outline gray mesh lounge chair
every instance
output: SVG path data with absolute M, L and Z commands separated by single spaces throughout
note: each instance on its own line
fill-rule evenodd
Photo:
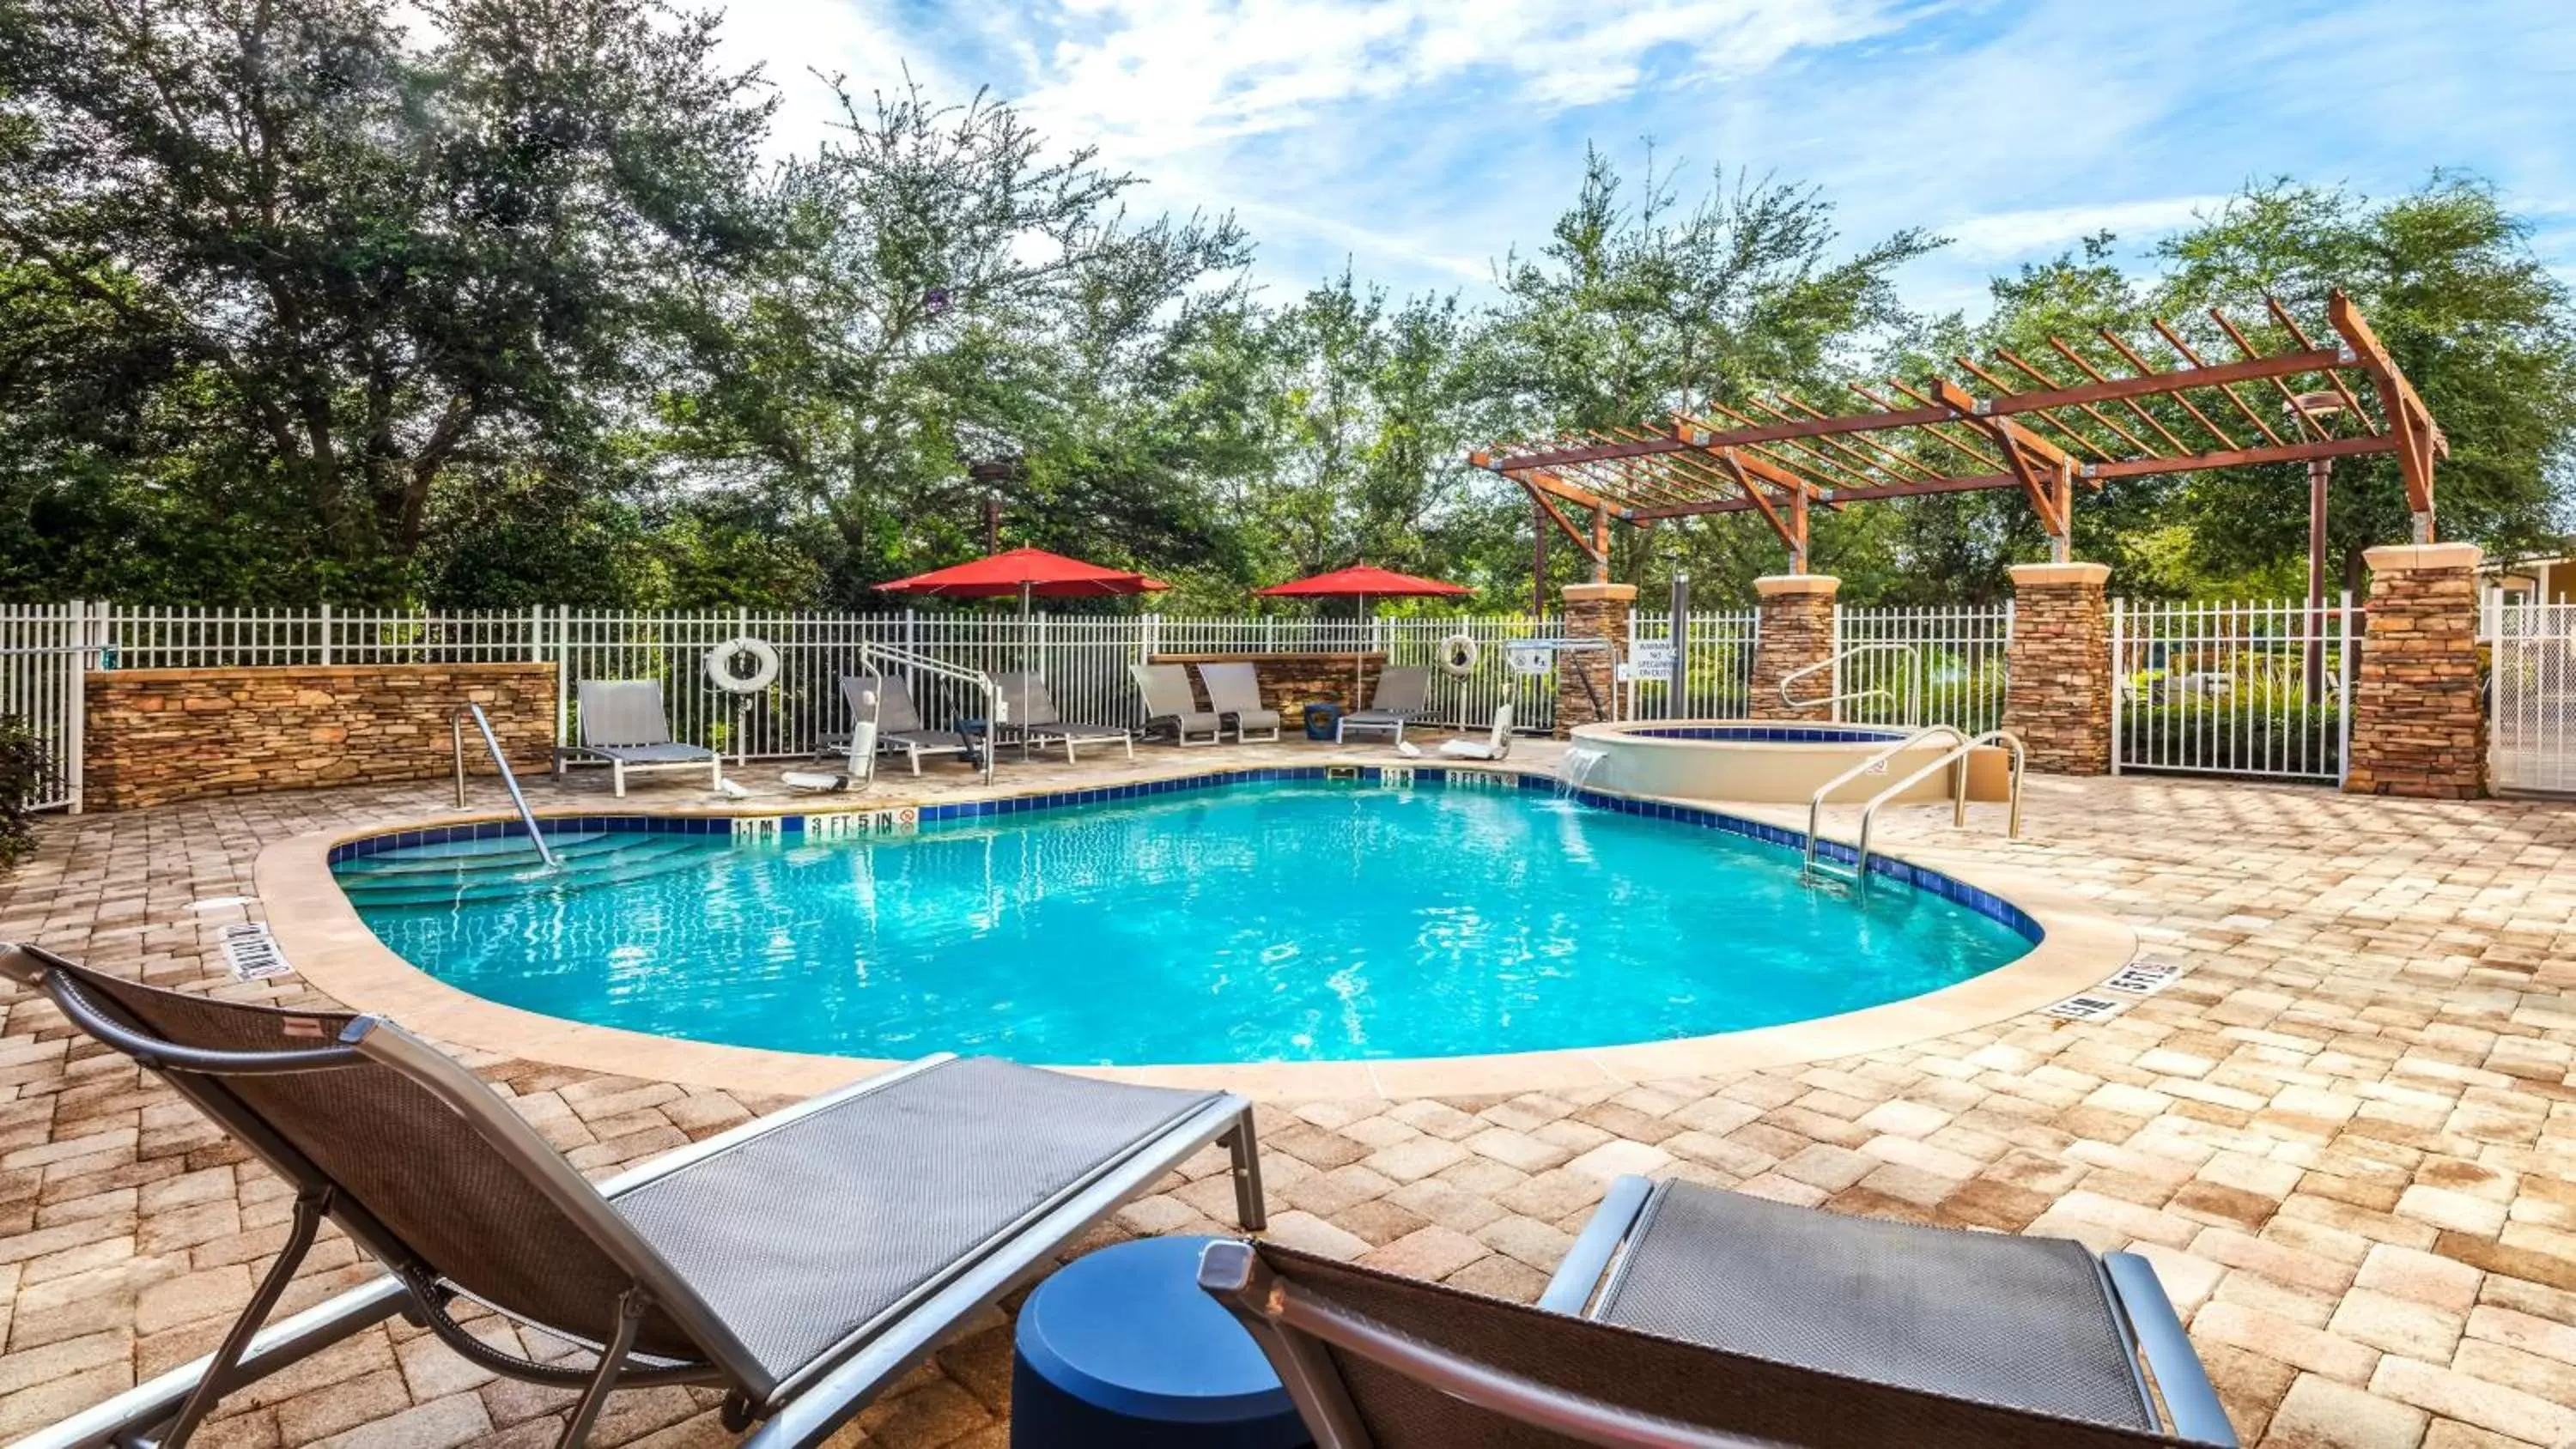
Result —
M 1202 1255 L 1200 1284 L 1244 1320 L 1288 1386 L 1319 1449 L 1470 1449 L 1613 1444 L 1628 1449 L 1877 1449 L 1905 1444 L 2025 1449 L 2236 1443 L 2233 1432 L 2149 1266 L 2127 1253 L 2097 1258 L 2077 1243 L 1866 1220 L 1693 1186 L 1623 1178 L 1584 1231 L 1538 1307 L 1525 1307 L 1262 1245 L 1220 1241 Z M 2169 1438 L 2137 1362 L 2141 1344 L 2173 1429 Z
M 839 678 L 839 690 L 854 720 L 876 719 L 876 753 L 903 753 L 912 775 L 919 776 L 923 756 L 974 756 L 977 746 L 960 732 L 926 729 L 903 677 L 869 673 Z M 847 753 L 853 736 L 836 732 L 822 737 L 818 753 Z M 852 775 L 871 773 L 856 759 L 849 762 Z
M 553 772 L 560 777 L 568 763 L 605 762 L 611 767 L 613 795 L 624 798 L 628 773 L 707 769 L 712 789 L 722 788 L 721 755 L 705 747 L 674 742 L 669 734 L 660 682 L 651 680 L 579 682 L 578 688 L 580 744 L 556 748 Z
M 1262 706 L 1256 668 L 1251 662 L 1202 663 L 1197 667 L 1213 708 L 1222 716 L 1231 719 L 1238 743 L 1251 739 L 1250 731 L 1267 729 L 1266 740 L 1275 741 L 1281 737 L 1282 714 Z
M 492 1089 L 452 1059 L 381 1018 L 239 1005 L 122 981 L 33 948 L 0 945 L 0 973 L 44 992 L 79 1029 L 150 1068 L 296 1189 L 285 1249 L 189 1392 L 134 1390 L 111 1411 L 130 1430 L 176 1449 L 223 1394 L 283 1365 L 275 1352 L 236 1366 L 327 1217 L 393 1272 L 402 1309 L 483 1370 L 582 1393 L 558 1445 L 579 1445 L 614 1388 L 696 1383 L 725 1389 L 725 1421 L 761 1446 L 816 1445 L 924 1356 L 962 1319 L 1052 1262 L 1076 1236 L 1211 1141 L 1231 1147 L 1242 1221 L 1254 1228 L 1263 1216 L 1249 1104 L 1228 1094 L 1108 1084 L 987 1059 L 928 1057 L 686 1148 L 595 1189 Z M 591 1350 L 589 1364 L 540 1364 L 495 1350 L 454 1323 L 447 1309 L 460 1296 Z M 397 1306 L 384 1291 L 361 1290 L 342 1314 L 351 1333 Z M 292 1340 L 308 1354 L 331 1340 L 303 1324 Z
M 1176 745 L 1189 747 L 1195 734 L 1207 737 L 1200 743 L 1214 744 L 1222 739 L 1222 721 L 1218 713 L 1197 709 L 1185 668 L 1177 664 L 1130 664 L 1129 669 L 1143 698 L 1148 730 L 1166 721 L 1172 726 Z
M 1004 729 L 1021 741 L 1024 756 L 1030 746 L 1062 745 L 1069 763 L 1074 762 L 1076 744 L 1113 743 L 1121 745 L 1132 761 L 1134 732 L 1126 727 L 1068 721 L 1058 711 L 1043 677 L 1030 673 L 994 675 L 999 702 L 1005 713 Z
M 1374 688 L 1370 708 L 1343 716 L 1336 729 L 1336 743 L 1342 742 L 1348 730 L 1391 732 L 1396 743 L 1402 744 L 1404 727 L 1428 711 L 1429 669 L 1417 667 L 1389 667 L 1381 673 Z

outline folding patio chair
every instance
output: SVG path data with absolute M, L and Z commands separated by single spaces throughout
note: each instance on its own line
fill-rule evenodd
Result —
M 1194 734 L 1207 736 L 1201 743 L 1214 744 L 1222 740 L 1222 719 L 1217 712 L 1197 709 L 1185 668 L 1178 664 L 1136 664 L 1128 666 L 1143 699 L 1148 730 L 1166 721 L 1173 727 L 1175 745 L 1189 747 Z
M 179 1448 L 224 1394 L 385 1316 L 390 1296 L 378 1286 L 346 1294 L 335 1316 L 312 1311 L 253 1341 L 327 1217 L 394 1274 L 407 1312 L 480 1369 L 581 1394 L 558 1445 L 581 1445 L 612 1389 L 674 1384 L 719 1386 L 729 1428 L 764 1423 L 752 1445 L 818 1444 L 974 1312 L 1049 1263 L 1086 1229 L 1213 1140 L 1230 1146 L 1241 1221 L 1256 1230 L 1263 1215 L 1249 1104 L 1228 1094 L 1109 1084 L 983 1058 L 927 1057 L 685 1148 L 599 1189 L 587 1181 L 494 1091 L 456 1061 L 380 1017 L 242 1005 L 123 981 L 32 947 L 0 945 L 0 973 L 44 992 L 76 1027 L 151 1069 L 296 1189 L 285 1248 L 191 1387 L 156 1380 L 98 1412 L 122 1434 L 81 1441 Z M 484 1344 L 448 1314 L 460 1296 L 591 1352 L 588 1366 L 537 1363 Z
M 1282 715 L 1262 705 L 1256 667 L 1250 662 L 1202 663 L 1197 667 L 1213 708 L 1222 718 L 1231 719 L 1238 743 L 1251 741 L 1250 731 L 1267 730 L 1266 740 L 1275 742 L 1281 737 Z
M 624 798 L 627 774 L 654 771 L 708 769 L 711 789 L 722 789 L 721 755 L 706 747 L 673 741 L 667 722 L 660 682 L 652 680 L 612 681 L 585 680 L 578 683 L 580 744 L 556 747 L 553 772 L 559 777 L 569 762 L 600 761 L 611 766 L 613 796 Z
M 1133 760 L 1134 731 L 1124 726 L 1068 721 L 1059 712 L 1044 677 L 1028 673 L 1006 673 L 993 676 L 998 699 L 1007 717 L 1003 727 L 1021 741 L 1024 756 L 1031 745 L 1059 744 L 1064 748 L 1068 763 L 1074 763 L 1076 744 L 1115 743 L 1123 746 L 1128 759 Z
M 1336 728 L 1336 743 L 1341 743 L 1347 731 L 1356 730 L 1392 733 L 1395 743 L 1402 745 L 1404 727 L 1428 711 L 1429 669 L 1409 666 L 1385 668 L 1376 682 L 1369 708 L 1342 716 Z
M 1259 1244 L 1222 1241 L 1203 1252 L 1199 1283 L 1245 1323 L 1285 1383 L 1319 1449 L 1527 1449 L 1578 1444 L 1640 1449 L 1873 1449 L 1907 1444 L 2039 1449 L 2236 1444 L 2235 1434 L 2149 1265 L 2125 1252 L 2097 1257 L 2078 1243 L 1871 1220 L 1685 1184 L 1617 1183 L 1534 1308 Z

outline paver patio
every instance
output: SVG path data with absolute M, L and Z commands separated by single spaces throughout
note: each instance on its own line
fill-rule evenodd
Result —
M 2001 842 L 1985 812 L 1959 833 L 1940 809 L 1900 812 L 1881 827 L 1908 854 L 2008 854 L 2133 927 L 2147 955 L 2188 968 L 2179 984 L 2108 1021 L 2074 1023 L 2033 1016 L 1888 1052 L 1725 1078 L 1478 1098 L 1296 1101 L 1261 1109 L 1274 1238 L 1516 1299 L 1533 1298 L 1610 1177 L 1627 1171 L 1688 1177 L 1839 1211 L 2077 1237 L 2153 1258 L 2249 1445 L 2461 1448 L 2576 1444 L 2576 809 L 2539 802 L 2418 803 L 2192 780 L 2033 780 L 2024 839 Z M 208 1350 L 285 1232 L 280 1186 L 125 1059 L 74 1039 L 49 1005 L 12 991 L 0 1055 L 0 1439 L 23 1433 Z M 440 812 L 441 787 L 288 794 L 47 822 L 39 855 L 0 883 L 0 933 L 150 980 L 294 999 L 301 986 L 234 987 L 215 950 L 215 931 L 246 908 L 191 904 L 249 894 L 259 847 L 291 834 Z M 571 1396 L 495 1379 L 399 1323 L 366 1334 L 234 1397 L 198 1442 L 223 1446 L 549 1444 Z M 582 1168 L 604 1174 L 780 1103 L 524 1062 L 476 1060 Z M 999 1447 L 1007 1435 L 1008 1332 L 996 1315 L 868 1411 L 846 1443 Z M 727 1444 L 707 1392 L 671 1388 L 616 1395 L 595 1442 L 669 1446 Z M 1228 1191 L 1209 1157 L 1102 1234 L 1224 1231 Z M 336 1236 L 319 1247 L 285 1308 L 301 1307 L 373 1274 Z M 635 807 L 700 802 L 696 791 L 646 785 Z M 1022 767 L 1014 779 L 1054 784 L 1057 767 Z

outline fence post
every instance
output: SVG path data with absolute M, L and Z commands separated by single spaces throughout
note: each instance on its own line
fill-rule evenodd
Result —
M 318 625 L 319 639 L 318 658 L 320 666 L 327 668 L 333 664 L 333 618 L 331 606 L 326 601 L 320 604 L 318 610 Z
M 74 600 L 66 609 L 61 639 L 75 647 L 67 653 L 67 685 L 70 692 L 64 715 L 64 741 L 67 812 L 75 815 L 83 812 L 86 698 L 86 676 L 88 671 L 91 611 L 87 601 Z
M 2126 615 L 2124 598 L 2113 598 L 2109 603 L 2110 677 L 2110 740 L 2109 773 L 2114 776 L 2121 776 L 2125 749 L 2124 717 L 2125 711 L 2125 635 Z
M 556 708 L 556 745 L 569 743 L 569 711 L 571 688 L 571 633 L 568 606 L 558 605 L 557 613 L 556 663 L 557 667 Z
M 2341 634 L 2340 667 L 2340 705 L 2338 711 L 2338 790 L 2348 783 L 2351 767 L 2351 742 L 2355 697 L 2355 685 L 2360 641 L 2356 633 L 2352 594 L 2348 588 L 2340 591 Z

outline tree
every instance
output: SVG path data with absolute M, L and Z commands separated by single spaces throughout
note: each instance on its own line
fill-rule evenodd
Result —
M 966 473 L 971 462 L 1010 460 L 1014 536 L 1121 559 L 1206 549 L 1207 500 L 1193 496 L 1186 459 L 1155 455 L 1149 382 L 1169 377 L 1170 350 L 1234 307 L 1247 243 L 1231 218 L 1128 222 L 1119 203 L 1135 178 L 1098 170 L 1088 149 L 1049 161 L 1044 142 L 1013 109 L 979 95 L 961 106 L 936 105 L 916 87 L 864 102 L 836 79 L 843 120 L 817 155 L 785 165 L 767 195 L 786 243 L 751 281 L 719 331 L 703 336 L 698 376 L 666 397 L 665 414 L 679 455 L 716 485 L 776 490 L 785 511 L 818 513 L 831 525 L 833 594 L 852 599 L 873 582 L 965 551 L 982 501 Z
M 472 488 L 514 464 L 576 469 L 606 431 L 672 309 L 690 305 L 689 281 L 757 243 L 734 197 L 767 114 L 746 78 L 712 68 L 716 21 L 646 0 L 437 0 L 419 7 L 430 33 L 415 45 L 396 27 L 392 0 L 8 0 L 0 25 L 0 263 L 94 312 L 112 340 L 43 362 L 107 392 L 184 412 L 215 493 L 250 493 L 313 561 L 300 578 L 264 580 L 271 600 L 285 593 L 401 597 L 448 488 Z M 126 505 L 112 501 L 86 510 L 104 522 Z
M 1738 404 L 1758 390 L 1825 386 L 1876 333 L 1905 324 L 1892 279 L 1893 270 L 1939 245 L 1938 239 L 1909 228 L 1837 261 L 1832 205 L 1811 187 L 1714 171 L 1710 190 L 1684 210 L 1670 177 L 1648 170 L 1632 202 L 1609 160 L 1591 151 L 1578 196 L 1536 259 L 1508 256 L 1497 271 L 1502 293 L 1480 348 L 1480 385 L 1496 429 L 1534 434 L 1665 424 L 1676 410 Z M 1725 525 L 1706 525 L 1677 550 L 1703 576 L 1748 577 L 1756 553 L 1738 545 Z M 1635 542 L 1623 567 L 1632 578 L 1643 570 L 1649 550 Z
M 2448 435 L 2452 454 L 2435 469 L 2440 533 L 2507 554 L 2560 546 L 2565 492 L 2576 465 L 2576 317 L 2566 286 L 2531 252 L 2529 222 L 2508 212 L 2490 184 L 2455 172 L 2437 172 L 2417 191 L 2380 203 L 2348 190 L 2281 180 L 2251 187 L 2158 250 L 2168 270 L 2157 291 L 2159 308 L 2197 322 L 2212 305 L 2252 323 L 2266 351 L 2295 344 L 2266 318 L 2261 299 L 2275 295 L 2321 339 L 2329 294 L 2338 288 L 2352 296 Z M 2305 555 L 2304 492 L 2277 467 L 2198 475 L 2182 487 L 2176 502 L 2199 570 L 2241 570 Z M 2357 576 L 2361 549 L 2408 539 L 2409 515 L 2394 458 L 2377 456 L 2336 461 L 2329 542 Z

